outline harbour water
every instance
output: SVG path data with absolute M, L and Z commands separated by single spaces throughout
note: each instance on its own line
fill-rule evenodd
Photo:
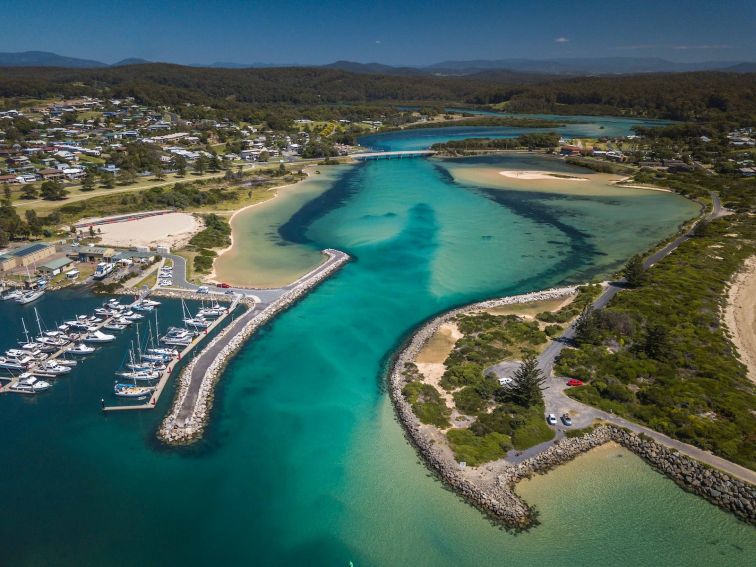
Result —
M 452 306 L 489 297 L 518 293 L 602 276 L 670 232 L 698 209 L 674 194 L 642 191 L 609 197 L 524 193 L 454 182 L 448 170 L 432 160 L 377 161 L 345 169 L 295 211 L 280 215 L 281 223 L 255 235 L 245 245 L 340 249 L 352 254 L 354 261 L 252 339 L 232 362 L 220 384 L 207 437 L 196 446 L 181 450 L 161 448 L 153 438 L 161 411 L 103 417 L 80 392 L 59 388 L 33 400 L 0 398 L 0 461 L 8 490 L 2 491 L 0 521 L 10 528 L 4 541 L 2 562 L 11 565 L 255 564 L 264 565 L 535 565 L 751 565 L 756 553 L 754 530 L 676 486 L 631 455 L 614 450 L 591 453 L 521 489 L 542 512 L 542 525 L 518 536 L 502 532 L 430 477 L 404 438 L 383 387 L 384 370 L 391 353 L 420 322 Z M 70 384 L 109 380 L 92 372 Z M 623 238 L 609 244 L 621 224 Z

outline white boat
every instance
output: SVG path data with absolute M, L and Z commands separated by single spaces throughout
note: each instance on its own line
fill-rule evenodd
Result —
M 129 311 L 123 315 L 123 318 L 130 321 L 135 321 L 144 319 L 144 316 L 138 313 L 135 313 L 131 311 Z
M 28 304 L 41 298 L 45 293 L 44 289 L 38 289 L 36 290 L 32 290 L 24 293 L 19 297 L 14 300 L 20 304 Z
M 196 317 L 194 318 L 184 318 L 183 321 L 185 324 L 191 327 L 205 329 L 210 326 L 210 322 L 204 319 L 205 318 Z
M 71 372 L 71 368 L 70 367 L 59 364 L 55 361 L 49 360 L 50 361 L 45 361 L 36 366 L 35 370 L 41 373 L 57 375 L 65 374 Z
M 34 360 L 47 358 L 48 355 L 42 352 L 38 348 L 36 351 L 32 351 L 24 349 L 10 349 L 6 351 L 5 355 L 7 358 L 18 359 L 23 359 L 29 357 Z
M 102 280 L 113 271 L 115 265 L 111 263 L 102 262 L 97 264 L 93 278 L 96 280 Z
M 122 371 L 116 372 L 116 375 L 124 377 L 129 379 L 133 381 L 150 381 L 158 379 L 160 375 L 158 371 L 152 370 L 135 370 L 131 371 Z
M 71 354 L 78 355 L 87 355 L 93 353 L 96 349 L 83 343 L 80 343 L 75 345 L 67 351 Z
M 40 380 L 28 373 L 24 373 L 19 376 L 19 381 L 9 387 L 9 390 L 20 393 L 29 394 L 36 394 L 51 388 L 51 384 L 43 380 Z
M 102 327 L 107 330 L 120 331 L 126 329 L 126 325 L 114 321 L 114 322 L 107 323 Z
M 161 306 L 161 302 L 154 300 L 146 299 L 146 298 L 141 301 L 143 305 L 154 308 Z
M 22 296 L 23 292 L 19 290 L 12 290 L 7 293 L 3 295 L 0 299 L 5 300 L 15 300 Z
M 10 357 L 0 356 L 0 369 L 11 370 L 25 370 L 27 367 L 33 360 L 31 357 L 26 357 L 26 359 L 19 359 L 14 357 Z
M 105 343 L 113 341 L 116 337 L 113 335 L 107 334 L 97 330 L 85 336 L 83 339 L 84 342 L 93 343 Z
M 62 358 L 58 358 L 54 360 L 58 365 L 70 367 L 76 366 L 78 363 L 78 361 L 71 359 Z
M 139 371 L 141 370 L 146 371 L 154 371 L 152 370 L 160 371 L 165 370 L 166 366 L 165 367 L 164 361 L 155 361 L 143 360 L 140 362 L 131 362 L 126 365 L 130 370 Z
M 136 311 L 144 311 L 148 312 L 153 310 L 154 308 L 155 307 L 145 304 L 142 300 L 142 302 L 137 303 L 132 306 L 132 309 Z
M 114 394 L 119 397 L 128 398 L 142 398 L 148 396 L 154 391 L 154 387 L 142 387 L 128 384 L 116 383 L 114 387 Z
M 148 348 L 147 351 L 148 354 L 155 354 L 162 355 L 170 357 L 177 357 L 179 353 L 176 349 L 162 348 Z

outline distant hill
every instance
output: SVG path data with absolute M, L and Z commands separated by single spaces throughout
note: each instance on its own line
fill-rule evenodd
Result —
M 112 64 L 111 67 L 115 67 L 131 65 L 135 65 L 148 64 L 153 62 L 148 60 L 140 58 L 127 58 Z
M 0 66 L 9 67 L 57 67 L 80 68 L 89 68 L 106 67 L 106 64 L 98 61 L 60 56 L 54 53 L 38 51 L 28 51 L 12 53 L 8 52 L 0 53 Z
M 716 70 L 724 70 L 740 63 L 736 61 L 708 61 L 692 63 L 681 63 L 668 61 L 660 58 L 601 57 L 597 58 L 571 58 L 535 60 L 527 59 L 476 60 L 462 61 L 444 61 L 424 68 L 440 73 L 471 74 L 487 70 L 500 69 L 521 72 L 566 75 L 586 75 L 631 74 L 663 72 L 686 72 Z
M 343 60 L 321 66 L 324 68 L 336 69 L 353 73 L 368 74 L 378 74 L 402 76 L 410 76 L 424 74 L 428 73 L 424 70 L 413 67 L 397 67 L 376 63 L 361 63 Z
M 745 63 L 740 63 L 727 68 L 722 70 L 729 72 L 746 73 L 756 73 L 756 62 L 743 62 Z

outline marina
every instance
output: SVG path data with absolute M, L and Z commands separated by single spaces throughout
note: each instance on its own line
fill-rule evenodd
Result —
M 130 303 L 122 303 L 116 298 L 109 299 L 91 315 L 78 315 L 50 330 L 46 330 L 36 306 L 33 311 L 38 333 L 34 338 L 21 317 L 24 339 L 17 348 L 9 348 L 0 359 L 0 369 L 8 374 L 0 377 L 0 394 L 36 395 L 52 389 L 56 379 L 67 375 L 90 355 L 95 355 L 100 345 L 106 345 L 116 340 L 116 333 L 136 324 L 136 348 L 133 339 L 127 355 L 128 360 L 117 373 L 113 394 L 119 400 L 150 400 L 145 403 L 134 405 L 106 405 L 104 396 L 100 401 L 103 411 L 141 410 L 154 408 L 176 365 L 183 359 L 237 307 L 241 296 L 236 295 L 229 308 L 213 300 L 208 308 L 203 305 L 193 317 L 183 298 L 181 302 L 183 319 L 190 319 L 204 326 L 200 329 L 169 327 L 165 336 L 160 336 L 156 310 L 162 303 L 148 298 L 149 290 L 144 290 Z M 145 349 L 142 349 L 138 323 L 148 317 Z M 181 336 L 181 347 L 177 350 L 170 345 L 180 344 L 169 339 Z M 153 335 L 151 316 L 153 311 L 155 315 Z

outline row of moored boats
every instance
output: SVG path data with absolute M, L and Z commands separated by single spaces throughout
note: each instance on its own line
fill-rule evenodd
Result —
M 182 316 L 185 327 L 169 327 L 161 337 L 156 311 L 154 330 L 149 315 L 161 304 L 156 300 L 142 299 L 129 306 L 121 303 L 114 297 L 88 315 L 79 315 L 50 330 L 46 329 L 35 307 L 38 335 L 32 336 L 22 318 L 24 337 L 17 348 L 9 349 L 0 359 L 0 369 L 18 377 L 9 387 L 11 391 L 34 394 L 47 390 L 52 384 L 40 378 L 53 378 L 69 373 L 78 363 L 77 359 L 95 353 L 98 344 L 109 343 L 117 338 L 111 332 L 124 330 L 133 324 L 136 324 L 136 343 L 132 343 L 116 376 L 114 395 L 124 398 L 143 398 L 154 392 L 154 384 L 179 355 L 179 351 L 188 345 L 217 318 L 225 312 L 217 302 L 203 303 L 197 314 L 192 314 L 182 300 Z M 143 341 L 139 331 L 139 323 L 147 319 L 147 334 Z

